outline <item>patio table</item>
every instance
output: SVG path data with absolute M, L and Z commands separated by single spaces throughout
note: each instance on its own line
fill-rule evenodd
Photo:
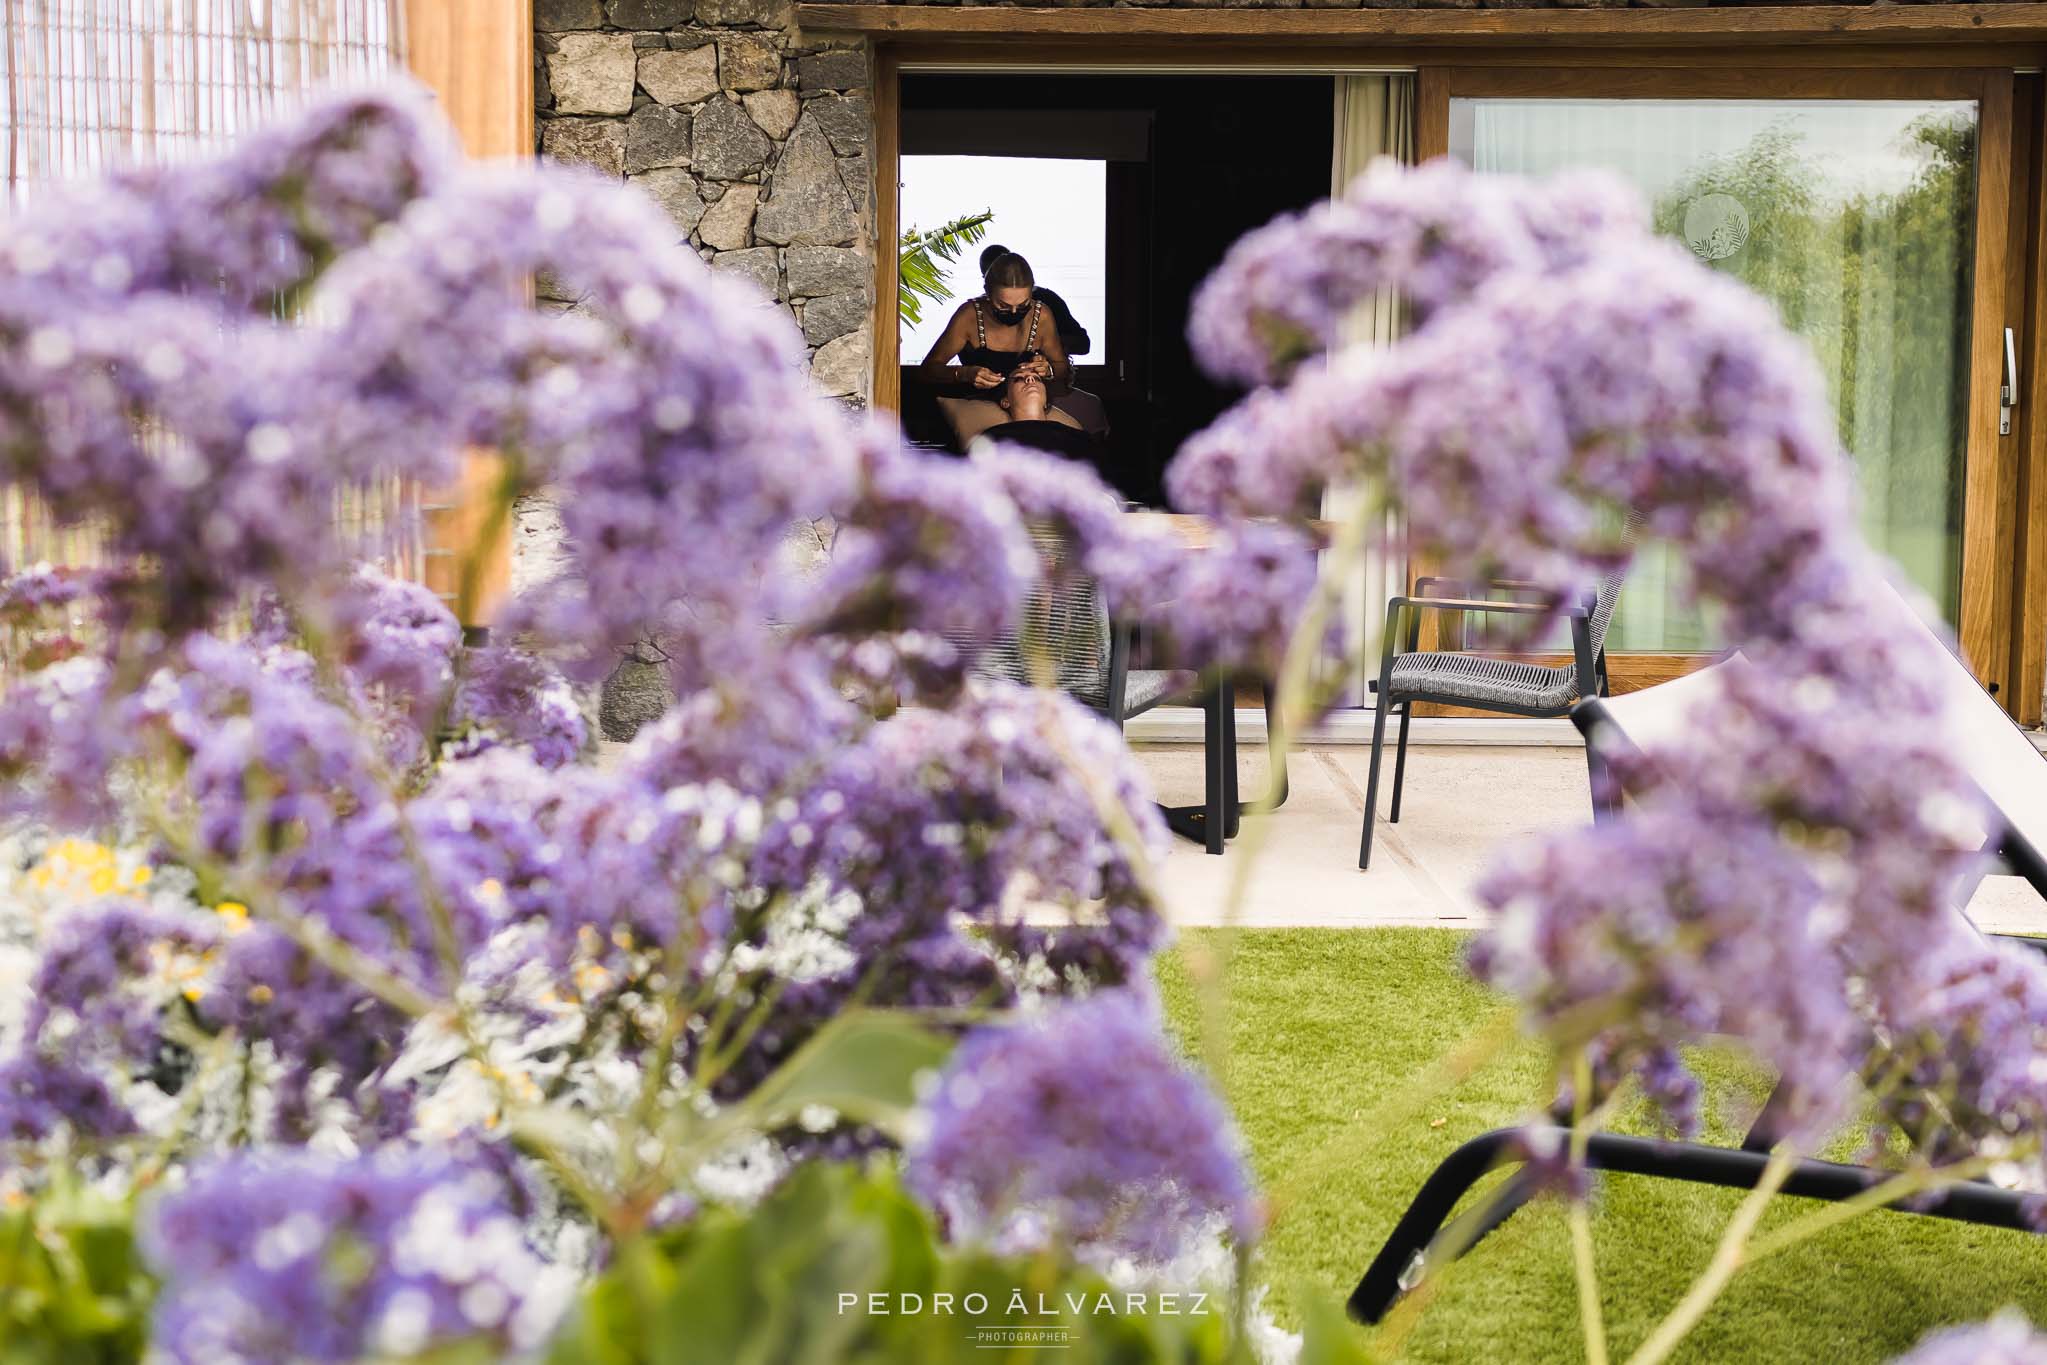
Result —
M 1204 801 L 1198 805 L 1159 806 L 1170 830 L 1203 846 L 1208 854 L 1221 855 L 1226 841 L 1238 833 L 1244 808 L 1239 789 L 1234 680 L 1226 677 L 1204 689 L 1198 697 L 1204 720 Z M 1136 509 L 1127 515 L 1169 530 L 1190 550 L 1206 550 L 1216 542 L 1216 524 L 1205 516 Z M 1271 784 L 1264 803 L 1266 810 L 1276 810 L 1287 801 L 1289 786 L 1285 752 L 1274 752 Z M 1312 520 L 1308 530 L 1323 546 L 1329 543 L 1334 524 Z M 1272 698 L 1269 685 L 1265 690 L 1268 707 Z

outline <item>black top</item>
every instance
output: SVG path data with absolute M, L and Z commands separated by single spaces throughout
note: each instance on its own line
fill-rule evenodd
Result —
M 986 429 L 983 435 L 991 440 L 1024 446 L 1083 462 L 1091 461 L 1095 450 L 1094 442 L 1085 432 L 1063 423 L 1048 419 L 1012 421 L 995 425 Z
M 987 316 L 982 306 L 983 300 L 978 297 L 970 301 L 975 313 L 976 330 L 974 342 L 961 349 L 958 358 L 963 367 L 979 366 L 1006 376 L 1035 352 L 1035 340 L 1040 318 L 1046 310 L 1034 302 L 1029 312 L 1027 329 L 1022 350 L 1005 350 L 990 348 L 987 344 L 986 330 Z
M 1034 297 L 1044 302 L 1052 314 L 1054 323 L 1069 358 L 1087 355 L 1091 349 L 1091 340 L 1087 331 L 1075 318 L 1070 308 L 1060 295 L 1051 289 L 1039 287 L 1034 289 Z

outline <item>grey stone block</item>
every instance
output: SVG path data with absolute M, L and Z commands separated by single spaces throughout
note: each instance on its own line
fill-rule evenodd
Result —
M 688 170 L 668 168 L 652 170 L 632 177 L 630 183 L 648 193 L 668 214 L 677 227 L 679 236 L 686 237 L 696 228 L 706 212 L 706 206 L 694 176 Z
M 770 89 L 745 94 L 742 103 L 749 115 L 770 138 L 779 141 L 787 139 L 799 115 L 799 100 L 796 92 L 786 89 Z
M 839 175 L 837 163 L 826 136 L 807 115 L 801 119 L 775 165 L 755 221 L 755 234 L 758 239 L 783 245 L 837 245 L 852 240 L 860 226 L 858 212 Z
M 705 245 L 721 251 L 736 251 L 752 244 L 752 228 L 760 188 L 754 184 L 734 183 L 706 212 L 697 229 L 698 238 Z
M 762 294 L 764 302 L 773 302 L 780 296 L 777 252 L 771 247 L 757 247 L 743 250 L 720 252 L 712 258 L 711 267 L 714 271 L 735 276 L 748 281 Z
M 804 307 L 802 325 L 804 338 L 811 346 L 819 346 L 856 330 L 868 321 L 869 309 L 867 294 L 865 289 L 811 299 Z
M 693 0 L 608 0 L 608 10 L 611 23 L 621 29 L 638 30 L 662 30 L 689 23 L 694 9 Z
M 853 248 L 793 246 L 784 254 L 791 294 L 797 297 L 818 297 L 867 286 L 872 276 L 872 264 L 863 253 Z
M 835 152 L 842 156 L 859 155 L 867 151 L 872 124 L 872 106 L 867 96 L 829 94 L 805 101 L 803 112 L 814 120 L 829 139 Z
M 864 215 L 866 211 L 870 179 L 868 164 L 865 156 L 840 158 L 838 167 L 841 180 L 858 213 Z
M 831 396 L 864 395 L 870 360 L 869 334 L 864 327 L 857 331 L 840 337 L 819 348 L 812 357 L 810 371 L 813 380 L 824 393 Z
M 657 721 L 673 702 L 674 690 L 663 665 L 636 651 L 622 660 L 602 686 L 598 707 L 599 727 L 605 739 L 617 742 L 631 741 L 642 726 Z
M 604 26 L 605 16 L 601 0 L 534 0 L 533 13 L 535 29 L 544 32 L 597 29 Z
M 824 90 L 841 91 L 865 87 L 868 83 L 867 62 L 864 53 L 856 49 L 838 49 L 807 54 L 798 60 L 798 84 L 803 91 Z
M 638 58 L 637 78 L 639 85 L 658 102 L 670 105 L 694 104 L 717 92 L 717 56 L 715 45 L 706 43 L 692 49 L 644 52 Z
M 625 124 L 616 119 L 556 118 L 542 123 L 542 150 L 545 155 L 561 163 L 589 165 L 614 176 L 623 174 L 625 142 Z
M 762 34 L 740 33 L 722 36 L 717 39 L 720 84 L 723 89 L 734 92 L 758 91 L 776 86 L 780 82 L 782 71 L 782 52 L 780 44 L 773 38 Z
M 606 33 L 567 33 L 558 38 L 559 50 L 547 57 L 549 81 L 559 113 L 575 114 L 622 115 L 631 111 L 634 82 L 635 57 L 630 35 Z
M 787 28 L 794 20 L 793 0 L 697 0 L 697 19 L 706 25 L 732 27 L 750 25 L 778 29 Z
M 636 110 L 628 122 L 624 166 L 626 173 L 630 175 L 657 168 L 686 166 L 690 164 L 691 116 L 687 110 L 660 104 L 648 104 Z
M 723 98 L 711 98 L 697 111 L 693 126 L 693 163 L 702 174 L 711 179 L 734 180 L 758 171 L 763 167 L 772 148 L 770 141 L 739 104 Z

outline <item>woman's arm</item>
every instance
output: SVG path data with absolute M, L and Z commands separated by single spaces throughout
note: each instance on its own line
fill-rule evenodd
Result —
M 920 376 L 930 381 L 944 383 L 965 379 L 972 383 L 972 377 L 947 364 L 964 349 L 969 339 L 971 302 L 959 306 L 944 331 L 918 367 Z
M 1049 306 L 1042 305 L 1046 314 L 1039 331 L 1036 343 L 1049 368 L 1048 382 L 1071 382 L 1072 365 L 1052 318 Z

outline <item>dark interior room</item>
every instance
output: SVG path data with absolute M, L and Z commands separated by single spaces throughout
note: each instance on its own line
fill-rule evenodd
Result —
M 1073 384 L 1100 397 L 1110 430 L 1094 444 L 1094 463 L 1132 501 L 1157 505 L 1163 469 L 1180 443 L 1230 404 L 1235 394 L 1208 381 L 1194 364 L 1184 336 L 1188 303 L 1201 281 L 1243 232 L 1328 195 L 1331 175 L 1333 85 L 1328 77 L 905 75 L 902 85 L 902 155 L 1090 159 L 1106 163 L 1100 317 L 1079 317 L 1093 340 L 1088 354 L 1074 358 Z M 922 355 L 905 350 L 903 419 L 911 440 L 957 449 L 960 443 L 935 400 L 947 389 L 917 375 Z M 1032 243 L 1009 239 L 999 213 L 987 237 L 1029 257 Z M 949 312 L 973 293 L 968 283 L 942 308 Z M 974 280 L 972 248 L 957 279 Z

